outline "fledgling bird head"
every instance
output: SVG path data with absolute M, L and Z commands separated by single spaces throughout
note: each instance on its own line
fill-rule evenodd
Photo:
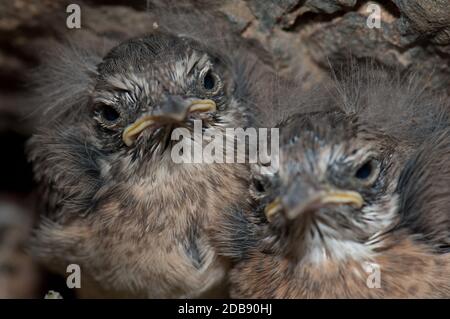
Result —
M 194 119 L 201 121 L 205 132 L 211 128 L 240 127 L 247 125 L 247 111 L 236 93 L 236 86 L 242 87 L 242 83 L 237 83 L 226 59 L 206 50 L 192 40 L 163 34 L 157 34 L 142 38 L 131 40 L 116 47 L 105 57 L 99 66 L 95 86 L 91 96 L 92 128 L 97 141 L 105 152 L 119 154 L 123 158 L 128 157 L 131 162 L 140 162 L 144 164 L 165 153 L 170 155 L 171 133 L 174 128 L 184 127 L 192 131 Z
M 314 254 L 319 252 L 334 258 L 341 258 L 347 254 L 365 254 L 363 243 L 374 240 L 394 222 L 399 204 L 399 198 L 395 191 L 400 171 L 401 156 L 396 151 L 398 141 L 366 123 L 359 122 L 356 116 L 338 112 L 332 112 L 302 116 L 289 122 L 283 130 L 288 138 L 283 141 L 280 156 L 280 172 L 271 176 L 261 176 L 256 179 L 256 188 L 265 193 L 271 194 L 271 201 L 265 208 L 266 217 L 275 224 L 284 224 L 283 229 L 291 240 L 286 240 L 284 249 L 298 256 L 305 254 L 312 258 L 320 258 Z M 346 249 L 345 243 L 356 250 Z

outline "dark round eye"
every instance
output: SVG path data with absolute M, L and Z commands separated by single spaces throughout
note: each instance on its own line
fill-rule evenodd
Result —
M 361 180 L 365 180 L 372 176 L 372 175 L 374 171 L 375 170 L 373 161 L 371 160 L 370 160 L 366 162 L 356 171 L 355 176 L 357 178 Z
M 113 122 L 117 120 L 120 116 L 119 112 L 113 107 L 108 105 L 102 105 L 100 108 L 100 114 L 103 119 L 109 122 Z
M 210 69 L 205 75 L 203 79 L 203 86 L 206 90 L 210 90 L 214 89 L 216 85 L 216 81 L 215 77 L 212 73 Z
M 262 181 L 258 179 L 254 179 L 253 182 L 254 186 L 256 191 L 260 193 L 265 192 L 266 189 L 265 186 Z

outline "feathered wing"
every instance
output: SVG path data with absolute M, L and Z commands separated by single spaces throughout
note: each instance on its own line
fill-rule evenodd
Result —
M 38 199 L 43 215 L 62 222 L 74 214 L 86 214 L 92 209 L 91 204 L 92 197 L 101 186 L 100 175 L 100 167 L 97 159 L 101 156 L 100 151 L 88 142 L 89 137 L 87 131 L 83 134 L 83 127 L 69 126 L 58 126 L 51 130 L 43 130 L 31 138 L 28 144 L 28 150 L 29 160 L 33 162 L 33 166 L 35 178 L 39 185 L 40 195 Z
M 97 187 L 98 181 L 98 164 L 95 160 L 99 151 L 95 149 L 88 143 L 89 135 L 87 128 L 80 125 L 89 113 L 87 111 L 90 95 L 93 89 L 97 73 L 97 63 L 102 60 L 102 56 L 113 44 L 107 40 L 93 36 L 89 33 L 81 33 L 72 38 L 67 38 L 62 43 L 54 42 L 48 44 L 48 48 L 42 55 L 43 64 L 33 72 L 31 81 L 35 97 L 35 109 L 32 115 L 36 117 L 39 124 L 39 129 L 28 142 L 27 147 L 28 158 L 33 164 L 34 175 L 40 189 L 39 204 L 44 215 L 53 219 L 57 218 L 62 221 L 64 216 L 69 216 L 71 211 L 84 212 L 88 210 L 88 200 Z
M 399 227 L 404 227 L 409 230 L 413 234 L 419 234 L 418 238 L 422 239 L 430 244 L 439 251 L 446 252 L 450 252 L 450 127 L 447 123 L 447 128 L 436 132 L 430 136 L 412 156 L 408 161 L 401 175 L 398 186 L 398 191 L 401 195 L 400 218 L 400 222 Z
M 219 227 L 215 227 L 211 233 L 211 237 L 215 246 L 223 257 L 225 256 L 237 262 L 250 256 L 260 244 L 261 236 L 261 228 L 258 226 L 262 221 L 257 217 L 252 208 L 248 207 L 229 207 L 219 218 L 216 224 L 221 226 Z

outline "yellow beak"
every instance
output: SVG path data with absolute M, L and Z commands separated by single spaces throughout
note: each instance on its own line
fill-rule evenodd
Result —
M 335 205 L 350 205 L 357 208 L 361 208 L 364 203 L 362 196 L 358 192 L 350 191 L 327 191 L 319 194 L 311 199 L 306 201 L 300 202 L 297 206 L 292 209 L 287 209 L 285 213 L 289 219 L 294 219 L 302 213 L 308 211 L 312 211 L 326 206 Z M 277 198 L 265 207 L 265 214 L 268 221 L 272 220 L 274 216 L 285 209 L 280 198 Z
M 331 204 L 339 205 L 340 204 L 344 204 L 351 205 L 357 208 L 361 208 L 364 202 L 362 196 L 358 192 L 350 191 L 331 191 L 326 193 L 321 196 L 319 196 L 320 204 L 324 205 Z
M 201 112 L 216 112 L 216 103 L 212 100 L 206 99 L 204 100 L 195 100 L 190 103 L 185 113 L 170 113 L 159 115 L 145 115 L 140 118 L 125 129 L 122 135 L 123 142 L 128 146 L 131 146 L 142 131 L 149 127 L 162 122 L 179 122 L 185 119 L 188 113 Z
M 191 103 L 188 108 L 188 113 L 199 112 L 213 112 L 217 111 L 216 104 L 213 100 L 207 99 L 203 99 L 205 100 L 196 100 Z

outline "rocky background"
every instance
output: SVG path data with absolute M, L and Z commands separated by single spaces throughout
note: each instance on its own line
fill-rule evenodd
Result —
M 294 76 L 300 73 L 305 74 L 305 86 L 313 86 L 315 82 L 327 76 L 329 64 L 335 65 L 345 61 L 351 56 L 358 60 L 373 60 L 382 65 L 406 71 L 418 72 L 426 77 L 429 89 L 450 94 L 450 0 L 413 0 L 369 1 L 347 0 L 223 0 L 173 1 L 143 0 L 60 1 L 50 0 L 0 0 L 0 143 L 3 148 L 0 159 L 0 298 L 33 297 L 42 298 L 47 290 L 54 287 L 53 279 L 41 271 L 25 253 L 25 244 L 34 217 L 31 171 L 24 155 L 24 143 L 34 129 L 34 122 L 32 118 L 33 101 L 27 98 L 27 79 L 31 69 L 39 64 L 40 60 L 37 48 L 47 46 L 50 39 L 58 39 L 63 32 L 80 32 L 76 29 L 68 31 L 65 22 L 67 15 L 66 8 L 69 3 L 80 4 L 82 31 L 98 35 L 125 34 L 130 27 L 143 33 L 152 26 L 152 13 L 158 5 L 175 6 L 180 10 L 189 10 L 194 6 L 199 10 L 214 10 L 219 11 L 228 27 L 241 37 L 258 41 L 273 57 L 273 66 L 281 75 Z M 367 24 L 373 3 L 377 4 L 381 11 L 381 28 L 369 28 Z

